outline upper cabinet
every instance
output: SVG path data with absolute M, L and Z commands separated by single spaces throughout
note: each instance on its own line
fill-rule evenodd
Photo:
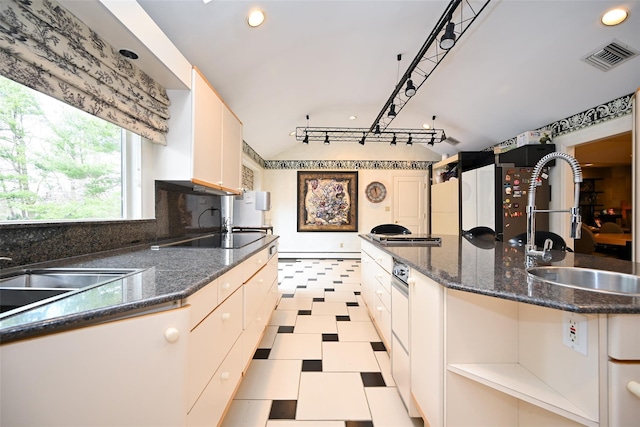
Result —
M 166 146 L 154 146 L 156 179 L 186 185 L 201 185 L 222 194 L 241 194 L 241 184 L 242 123 L 224 103 L 215 90 L 195 67 L 192 71 L 192 91 L 175 90 L 167 92 L 171 100 L 169 130 Z

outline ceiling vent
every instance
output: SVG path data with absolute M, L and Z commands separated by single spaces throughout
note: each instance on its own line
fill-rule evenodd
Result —
M 460 143 L 460 141 L 456 140 L 457 139 L 451 137 L 447 137 L 444 141 L 454 146 Z
M 635 49 L 626 44 L 615 39 L 611 42 L 603 47 L 597 49 L 586 56 L 583 60 L 599 69 L 603 71 L 607 71 L 638 55 L 640 53 Z

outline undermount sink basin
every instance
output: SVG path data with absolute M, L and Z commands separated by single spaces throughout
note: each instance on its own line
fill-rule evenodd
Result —
M 604 293 L 632 296 L 640 296 L 640 276 L 633 275 L 609 271 L 572 267 L 540 266 L 527 269 L 527 273 L 532 276 L 543 281 L 558 285 L 580 289 Z
M 47 268 L 43 269 L 24 269 L 0 275 L 0 312 L 5 312 L 54 297 L 66 293 L 95 286 L 112 281 L 139 271 L 134 269 L 68 269 Z

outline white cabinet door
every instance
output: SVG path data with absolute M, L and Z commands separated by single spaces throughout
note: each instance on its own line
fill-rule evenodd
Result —
M 190 308 L 182 308 L 74 330 L 0 346 L 0 367 L 2 371 L 0 425 L 7 426 L 178 426 L 185 425 L 186 419 L 185 393 L 186 389 L 185 373 L 189 338 Z
M 424 198 L 424 178 L 416 176 L 393 176 L 394 195 L 393 200 L 394 209 L 393 214 L 395 223 L 403 225 L 410 229 L 412 233 L 421 233 L 425 231 Z
M 410 323 L 410 337 L 409 341 L 411 384 L 411 391 L 421 413 L 425 416 L 428 423 L 431 427 L 444 426 L 444 399 L 443 394 L 444 380 L 444 290 L 442 286 L 431 279 L 419 273 L 412 271 L 409 281 Z
M 241 176 L 242 138 L 242 123 L 226 105 L 222 108 L 222 162 L 221 166 L 222 172 L 222 186 L 234 190 L 239 190 L 242 186 Z
M 192 84 L 193 102 L 192 108 L 193 114 L 193 153 L 192 157 L 193 167 L 192 178 L 211 184 L 222 185 L 223 180 L 222 171 L 222 135 L 223 103 L 213 89 L 197 70 L 193 70 L 193 80 Z

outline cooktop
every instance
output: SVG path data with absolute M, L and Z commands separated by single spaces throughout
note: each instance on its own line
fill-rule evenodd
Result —
M 213 234 L 208 234 L 163 244 L 150 246 L 152 250 L 157 250 L 172 247 L 203 248 L 237 249 L 259 240 L 265 237 L 264 233 L 217 233 Z
M 386 245 L 410 245 L 433 246 L 441 246 L 441 237 L 434 237 L 430 235 L 422 234 L 370 234 L 372 239 Z

